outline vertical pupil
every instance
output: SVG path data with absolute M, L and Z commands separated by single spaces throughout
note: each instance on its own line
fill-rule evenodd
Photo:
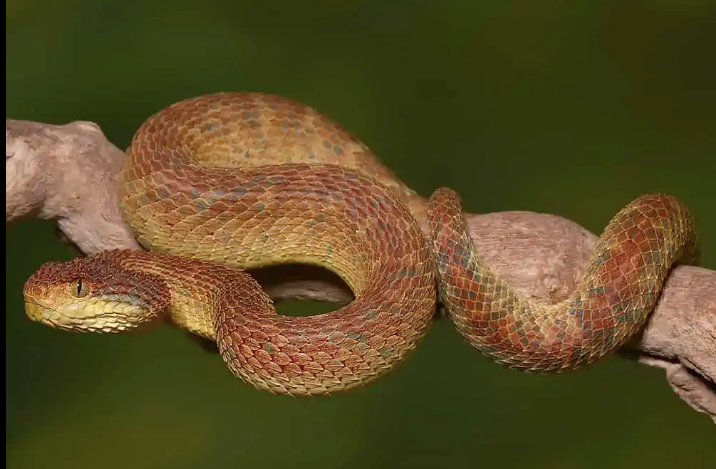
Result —
M 82 286 L 82 280 L 80 279 L 78 279 L 77 286 L 77 294 L 79 295 L 81 294 Z

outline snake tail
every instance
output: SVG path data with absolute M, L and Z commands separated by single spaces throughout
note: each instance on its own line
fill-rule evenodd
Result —
M 594 361 L 617 350 L 640 330 L 654 308 L 671 267 L 678 262 L 692 262 L 697 251 L 693 220 L 686 207 L 675 198 L 667 195 L 644 195 L 631 202 L 612 219 L 597 242 L 584 276 L 575 291 L 565 300 L 556 304 L 547 304 L 526 298 L 504 282 L 480 257 L 467 231 L 458 194 L 448 188 L 440 188 L 431 195 L 428 213 L 441 299 L 460 334 L 475 348 L 498 363 L 528 372 L 557 372 L 576 368 Z

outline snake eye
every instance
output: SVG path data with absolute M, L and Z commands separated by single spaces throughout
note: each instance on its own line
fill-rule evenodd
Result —
M 79 278 L 76 282 L 74 286 L 74 295 L 79 298 L 86 296 L 89 292 L 89 288 L 84 284 L 81 278 Z

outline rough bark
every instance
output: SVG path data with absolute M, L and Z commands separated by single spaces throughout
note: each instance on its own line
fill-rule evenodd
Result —
M 63 126 L 7 119 L 6 124 L 6 223 L 30 216 L 55 220 L 66 241 L 72 242 L 84 255 L 114 248 L 140 249 L 130 230 L 123 222 L 114 190 L 116 177 L 125 160 L 125 154 L 106 139 L 100 128 L 95 123 L 78 121 Z M 662 368 L 672 389 L 695 410 L 707 414 L 716 422 L 716 271 L 690 266 L 678 266 L 671 272 L 657 307 L 644 331 L 623 353 L 646 365 Z M 558 216 L 528 212 L 502 212 L 468 216 L 469 229 L 477 248 L 497 272 L 524 294 L 543 301 L 556 302 L 564 299 L 573 291 L 585 268 L 597 237 L 577 224 Z M 284 266 L 258 270 L 253 272 L 270 295 L 276 299 L 301 298 L 344 304 L 352 300 L 352 294 L 341 280 L 321 269 L 302 266 Z

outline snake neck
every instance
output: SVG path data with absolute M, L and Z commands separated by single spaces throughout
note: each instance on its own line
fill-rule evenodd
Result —
M 129 250 L 115 252 L 112 259 L 123 271 L 132 273 L 144 281 L 151 279 L 165 284 L 164 314 L 173 324 L 193 334 L 212 340 L 216 340 L 216 327 L 219 302 L 231 301 L 240 310 L 273 310 L 272 303 L 255 279 L 243 271 L 211 262 L 192 260 L 176 256 L 142 251 Z M 231 291 L 250 292 L 250 294 L 234 295 Z

